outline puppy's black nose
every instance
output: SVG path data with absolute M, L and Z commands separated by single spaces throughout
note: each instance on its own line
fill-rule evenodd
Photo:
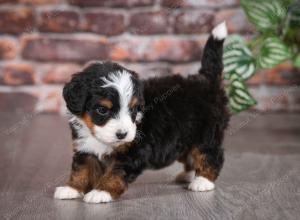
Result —
M 116 135 L 119 140 L 121 140 L 125 138 L 127 134 L 127 132 L 117 131 Z

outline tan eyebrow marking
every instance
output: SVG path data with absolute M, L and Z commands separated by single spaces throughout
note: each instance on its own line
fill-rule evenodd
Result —
M 129 105 L 132 109 L 138 102 L 138 101 L 137 97 L 133 97 L 130 102 Z
M 86 113 L 85 113 L 82 119 L 90 130 L 93 135 L 94 131 L 94 123 L 93 123 L 91 118 L 90 115 L 89 115 Z
M 100 105 L 105 107 L 109 109 L 110 109 L 114 106 L 113 105 L 111 101 L 107 99 L 104 99 L 100 101 Z

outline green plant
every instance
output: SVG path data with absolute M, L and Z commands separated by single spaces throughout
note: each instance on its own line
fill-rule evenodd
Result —
M 232 35 L 226 40 L 223 55 L 225 78 L 229 82 L 228 86 L 229 104 L 232 112 L 237 113 L 245 110 L 256 104 L 256 100 L 251 96 L 245 83 L 245 81 L 252 77 L 259 69 L 268 69 L 273 68 L 279 64 L 286 61 L 291 60 L 295 67 L 300 67 L 300 1 L 296 0 L 241 0 L 241 5 L 251 23 L 256 27 L 258 34 L 251 40 L 247 42 L 240 36 L 236 35 Z

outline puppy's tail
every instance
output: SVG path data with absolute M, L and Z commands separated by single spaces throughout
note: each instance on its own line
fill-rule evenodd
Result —
M 215 27 L 212 31 L 212 32 L 205 46 L 201 61 L 202 65 L 201 70 L 200 68 L 199 73 L 203 75 L 207 78 L 214 82 L 218 79 L 219 79 L 221 74 L 222 74 L 223 68 L 223 63 L 222 59 L 223 55 L 223 45 L 224 41 L 227 36 L 227 30 L 226 23 L 224 22 Z

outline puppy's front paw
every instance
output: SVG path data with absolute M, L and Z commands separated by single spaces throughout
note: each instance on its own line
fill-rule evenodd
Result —
M 84 195 L 83 194 L 79 192 L 75 189 L 69 186 L 64 186 L 62 187 L 56 187 L 55 193 L 54 194 L 54 198 L 59 199 L 73 199 L 80 198 Z
M 195 172 L 194 171 L 186 172 L 184 171 L 180 173 L 176 176 L 175 181 L 179 183 L 190 183 L 193 179 L 195 175 Z
M 201 176 L 197 177 L 189 184 L 188 189 L 192 191 L 201 191 L 201 192 L 205 191 L 209 191 L 214 189 L 215 185 L 215 184 L 206 178 Z
M 92 190 L 84 196 L 83 200 L 87 203 L 105 203 L 113 201 L 112 197 L 111 197 L 110 193 L 109 193 L 105 191 L 96 190 Z

